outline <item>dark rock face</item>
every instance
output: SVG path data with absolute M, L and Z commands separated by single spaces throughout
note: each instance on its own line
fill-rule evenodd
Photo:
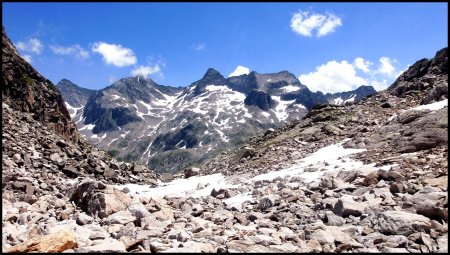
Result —
M 254 105 L 258 107 L 262 110 L 266 111 L 276 106 L 276 104 L 272 99 L 270 95 L 262 91 L 256 90 L 254 90 L 248 94 L 244 101 L 245 105 L 249 106 Z
M 325 96 L 328 102 L 333 103 L 339 104 L 340 103 L 335 100 L 339 98 L 343 101 L 351 100 L 353 102 L 359 101 L 365 97 L 373 94 L 377 92 L 376 91 L 372 86 L 367 86 L 363 85 L 352 91 L 333 93 L 334 94 L 329 93 L 325 94 Z
M 2 27 L 2 100 L 15 109 L 23 112 L 32 113 L 34 119 L 46 124 L 49 128 L 75 142 L 79 139 L 75 124 L 71 119 L 68 111 L 61 95 L 54 85 L 35 70 L 32 66 L 22 59 L 6 34 L 4 27 Z
M 64 98 L 64 101 L 73 107 L 80 107 L 85 106 L 90 96 L 91 96 L 98 91 L 80 87 L 70 81 L 66 79 L 62 80 L 56 84 L 56 88 L 60 91 Z M 63 95 L 71 95 L 67 97 Z
M 227 80 L 216 70 L 212 68 L 209 68 L 205 74 L 202 79 L 192 84 L 191 86 L 195 86 L 194 95 L 199 95 L 205 92 L 204 88 L 208 85 L 225 85 L 227 84 Z
M 437 52 L 433 59 L 422 59 L 418 61 L 413 65 L 408 68 L 408 70 L 398 77 L 396 81 L 387 89 L 392 94 L 397 96 L 401 96 L 405 94 L 410 91 L 424 90 L 435 84 L 432 83 L 440 81 L 439 80 L 433 79 L 432 75 L 448 75 L 448 48 L 444 48 Z M 447 89 L 448 87 L 448 83 L 446 83 Z M 441 91 L 443 89 L 438 89 Z
M 191 148 L 195 147 L 199 143 L 199 139 L 198 135 L 202 133 L 207 130 L 206 124 L 199 122 L 194 122 L 196 123 L 189 124 L 180 129 L 179 131 L 175 132 L 166 133 L 165 135 L 161 135 L 155 138 L 154 143 L 154 148 L 157 150 L 166 151 L 171 150 L 182 147 Z
M 132 122 L 137 122 L 142 120 L 134 114 L 130 109 L 124 107 L 106 108 L 100 103 L 103 97 L 103 93 L 99 91 L 92 99 L 88 101 L 83 112 L 83 116 L 85 117 L 85 124 L 95 124 L 95 127 L 93 129 L 93 133 L 96 134 L 103 132 L 108 131 L 118 130 L 118 126 L 119 127 Z
M 315 106 L 319 104 L 326 104 L 329 102 L 328 101 L 324 95 L 320 92 L 312 92 L 307 88 L 306 87 L 296 92 L 287 93 L 281 96 L 281 99 L 289 101 L 291 100 L 295 100 L 295 103 L 301 104 L 307 108 L 309 110 L 310 110 Z

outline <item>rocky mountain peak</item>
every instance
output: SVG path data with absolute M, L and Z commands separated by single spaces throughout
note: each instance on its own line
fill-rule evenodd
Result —
M 62 97 L 60 93 L 52 83 L 51 81 L 45 78 L 20 56 L 12 43 L 6 34 L 4 27 L 2 27 L 2 78 L 3 82 L 2 89 L 2 101 L 12 107 L 16 110 L 32 114 L 34 119 L 43 123 L 49 128 L 62 135 L 73 142 L 79 139 L 75 124 L 71 119 Z
M 195 96 L 199 95 L 205 92 L 205 87 L 209 85 L 225 85 L 228 83 L 221 73 L 216 70 L 212 68 L 209 68 L 201 79 L 191 84 L 190 87 L 195 86 L 194 95 Z
M 222 74 L 216 70 L 212 68 L 209 68 L 205 74 L 200 81 L 201 81 L 201 83 L 212 85 L 212 84 L 217 85 L 224 85 L 227 83 L 226 80 Z
M 94 90 L 83 88 L 71 82 L 71 81 L 67 79 L 63 79 L 56 84 L 56 88 L 60 91 L 63 96 L 69 111 L 70 112 L 72 112 L 71 115 L 74 113 L 72 108 L 79 108 L 85 106 L 90 96 L 91 96 L 97 91 L 95 90 Z M 64 95 L 71 95 L 66 97 Z
M 421 90 L 426 90 L 428 87 L 433 86 L 436 81 L 440 81 L 442 79 L 435 79 L 441 77 L 448 76 L 448 49 L 447 47 L 438 51 L 432 59 L 428 59 L 424 58 L 418 61 L 408 68 L 408 70 L 398 77 L 394 83 L 387 89 L 394 95 L 399 96 L 406 94 L 410 91 Z

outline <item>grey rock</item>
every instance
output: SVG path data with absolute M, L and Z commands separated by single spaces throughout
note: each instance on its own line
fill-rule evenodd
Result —
M 424 216 L 417 214 L 410 213 L 402 211 L 385 211 L 380 213 L 377 219 L 376 227 L 378 228 L 381 233 L 388 234 L 393 234 L 408 235 L 415 232 L 421 231 L 428 232 L 431 226 L 430 219 Z
M 337 215 L 343 217 L 348 217 L 349 215 L 356 216 L 360 216 L 364 213 L 366 206 L 367 208 L 366 204 L 354 201 L 352 198 L 348 197 L 341 197 L 335 205 L 333 209 L 333 212 Z
M 130 222 L 134 222 L 136 220 L 136 216 L 135 218 L 130 211 L 121 211 L 111 214 L 102 220 L 103 223 L 106 224 L 110 225 L 113 224 L 120 224 L 124 225 Z

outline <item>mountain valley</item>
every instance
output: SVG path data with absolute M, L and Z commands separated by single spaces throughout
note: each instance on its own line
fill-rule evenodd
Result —
M 353 92 L 336 94 L 313 93 L 291 73 L 260 74 L 255 72 L 226 79 L 214 69 L 209 69 L 202 79 L 185 88 L 164 86 L 140 77 L 124 78 L 99 91 L 83 89 L 64 79 L 56 87 L 21 57 L 2 27 L 2 214 L 2 252 L 66 252 L 87 253 L 144 252 L 148 253 L 215 252 L 331 252 L 391 253 L 448 252 L 448 48 L 441 49 L 430 59 L 422 59 L 413 64 L 385 90 L 374 93 L 372 87 L 361 87 Z
M 251 137 L 262 133 L 267 129 L 276 128 L 306 115 L 314 105 L 327 103 L 340 104 L 356 101 L 376 92 L 371 86 L 362 86 L 353 91 L 331 94 L 313 93 L 292 74 L 286 71 L 269 74 L 260 74 L 254 71 L 247 75 L 235 76 L 226 79 L 217 71 L 210 68 L 201 79 L 184 88 L 159 85 L 153 81 L 139 76 L 121 79 L 110 86 L 98 91 L 87 90 L 76 85 L 67 80 L 63 80 L 56 85 L 66 99 L 66 105 L 80 132 L 90 143 L 104 150 L 121 161 L 141 163 L 158 172 L 168 172 L 173 173 L 194 165 L 198 165 L 223 151 L 236 149 Z

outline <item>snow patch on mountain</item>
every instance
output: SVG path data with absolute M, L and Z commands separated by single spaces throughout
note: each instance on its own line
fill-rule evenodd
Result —
M 289 106 L 296 101 L 295 100 L 287 101 L 281 100 L 281 97 L 279 96 L 272 96 L 273 99 L 278 102 L 278 104 L 275 109 L 274 111 L 279 121 L 283 121 L 287 119 L 289 115 L 287 111 L 288 106 Z
M 81 112 L 84 107 L 84 106 L 79 107 L 77 108 L 70 105 L 69 103 L 65 102 L 66 108 L 68 109 L 70 117 L 73 119 L 78 112 L 79 111 Z
M 278 171 L 274 171 L 256 176 L 247 180 L 247 182 L 252 182 L 264 180 L 272 180 L 278 177 L 283 178 L 287 176 L 300 176 L 307 182 L 318 181 L 323 175 L 344 170 L 351 170 L 365 166 L 374 167 L 375 164 L 366 165 L 362 162 L 351 159 L 349 156 L 353 154 L 365 151 L 365 149 L 351 149 L 343 148 L 343 144 L 351 139 L 347 138 L 340 142 L 323 148 L 304 158 L 300 159 L 296 163 L 289 167 Z M 167 183 L 160 182 L 153 188 L 148 185 L 128 184 L 114 186 L 120 190 L 126 187 L 131 191 L 128 193 L 134 197 L 156 197 L 163 198 L 164 196 L 185 197 L 202 197 L 210 195 L 213 189 L 218 190 L 222 188 L 239 188 L 240 184 L 232 184 L 220 173 L 202 176 L 194 176 L 187 179 L 177 179 Z M 238 194 L 228 199 L 224 200 L 227 205 L 239 209 L 242 203 L 246 201 L 254 201 L 251 193 L 247 192 Z M 312 168 L 321 168 L 314 172 L 308 172 Z M 381 167 L 388 170 L 393 165 Z M 199 189 L 198 187 L 205 187 Z
M 285 92 L 294 92 L 300 90 L 300 87 L 291 85 L 286 85 L 288 86 L 284 86 L 283 89 Z

